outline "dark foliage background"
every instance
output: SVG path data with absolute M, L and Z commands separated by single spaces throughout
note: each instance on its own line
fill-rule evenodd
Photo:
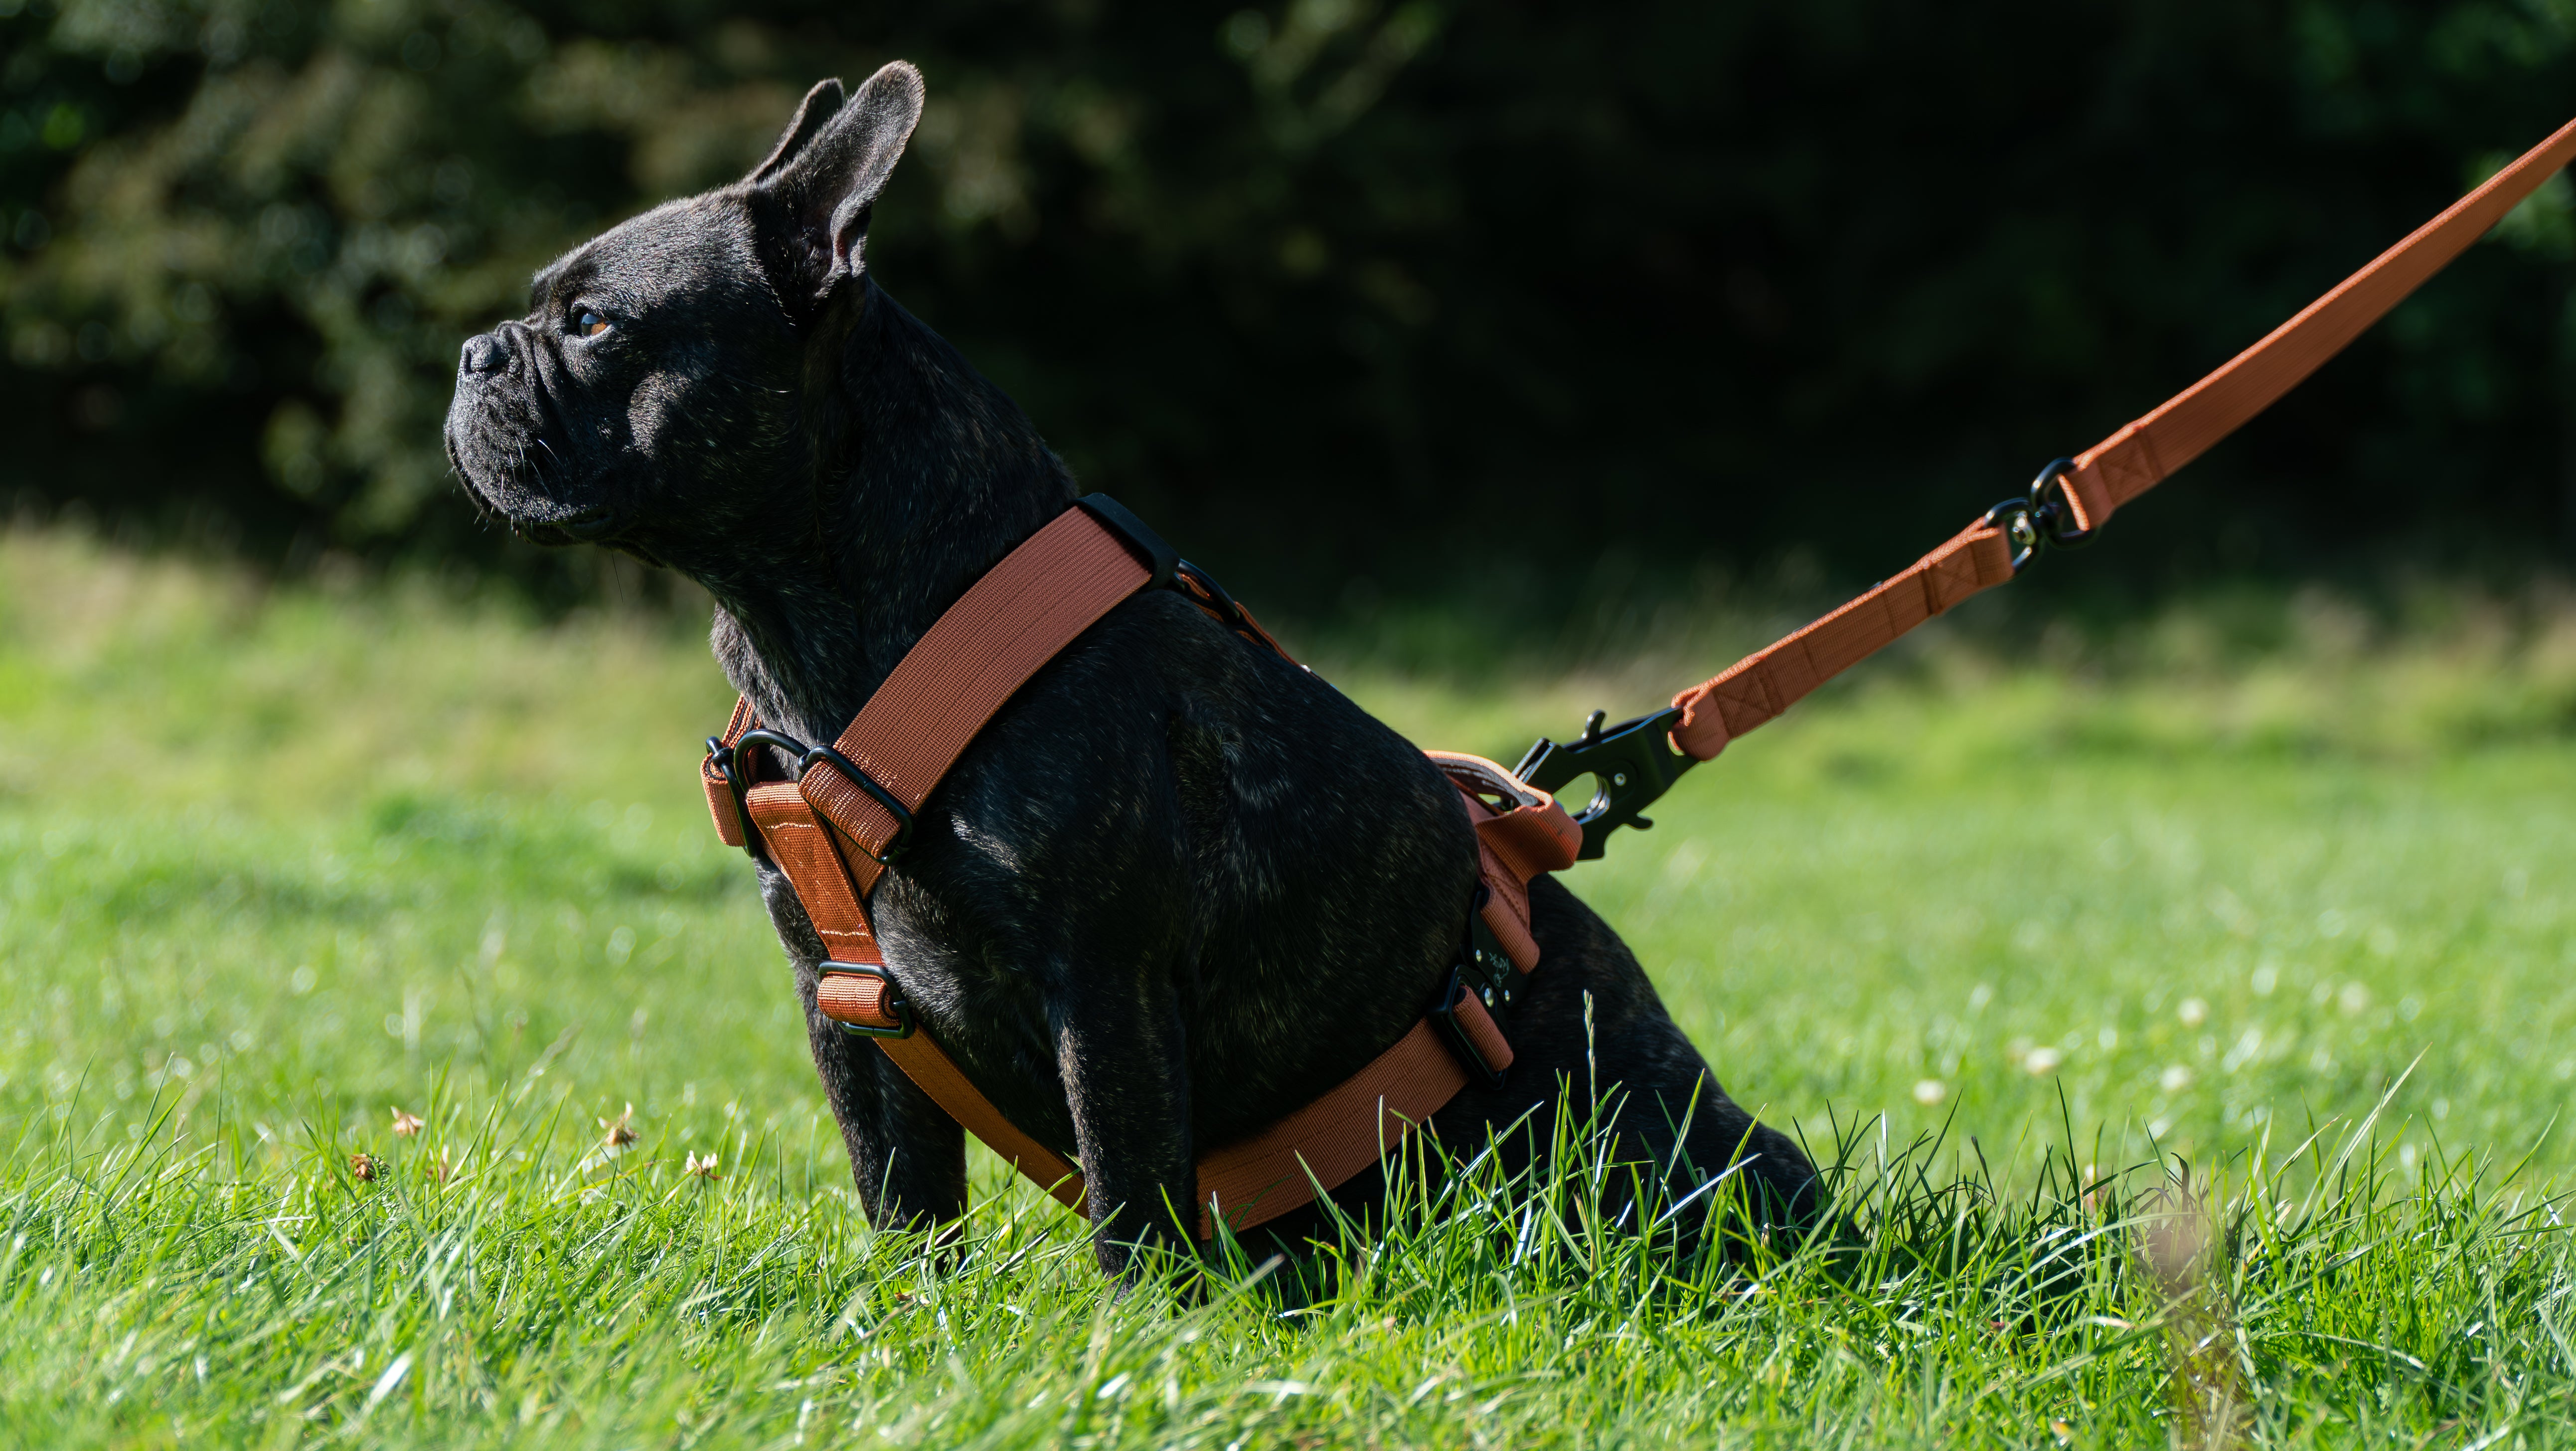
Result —
M 1245 9 L 963 0 L 931 6 L 647 0 L 0 0 L 0 489 L 293 563 L 323 550 L 464 560 L 561 590 L 568 565 L 481 530 L 446 481 L 436 437 L 458 342 L 521 305 L 525 275 L 560 248 L 655 199 L 730 179 L 765 150 L 806 84 L 906 55 L 924 66 L 933 101 L 869 249 L 883 283 L 1015 393 L 1077 469 L 1273 599 L 1559 580 L 1805 553 L 1861 577 L 1904 562 L 2056 454 L 2078 450 L 2241 347 L 2576 111 L 2576 10 L 2560 0 L 1963 0 L 1751 0 L 1573 5 L 1300 0 Z M 2430 556 L 2538 561 L 2576 540 L 2576 232 L 2565 179 L 2267 419 L 2124 518 L 2095 571 L 2301 569 L 2393 545 Z

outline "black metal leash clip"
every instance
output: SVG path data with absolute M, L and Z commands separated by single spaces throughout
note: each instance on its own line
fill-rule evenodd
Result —
M 1672 748 L 1667 737 L 1683 714 L 1677 706 L 1604 728 L 1605 711 L 1593 711 L 1580 738 L 1564 745 L 1543 737 L 1530 748 L 1512 774 L 1523 783 L 1553 793 L 1585 774 L 1593 775 L 1597 786 L 1590 802 L 1571 816 L 1584 834 L 1579 860 L 1602 858 L 1607 836 L 1621 825 L 1647 829 L 1654 824 L 1640 813 L 1699 761 Z
M 2025 494 L 1999 502 L 1984 515 L 1983 524 L 2004 529 L 2014 548 L 2011 566 L 2017 576 L 2044 548 L 2073 549 L 2092 542 L 2099 530 L 2079 528 L 2067 489 L 2076 465 L 2072 459 L 2060 457 L 2045 465 Z

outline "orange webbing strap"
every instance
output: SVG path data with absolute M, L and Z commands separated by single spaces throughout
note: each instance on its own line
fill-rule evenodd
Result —
M 1424 1019 L 1353 1077 L 1255 1137 L 1202 1156 L 1197 1168 L 1197 1191 L 1201 1205 L 1200 1238 L 1213 1238 L 1212 1215 L 1221 1215 L 1236 1232 L 1243 1232 L 1312 1202 L 1319 1184 L 1329 1191 L 1372 1166 L 1467 1086 L 1466 1072 L 1430 1020 Z
M 2076 529 L 2100 528 L 2115 510 L 2192 461 L 2285 394 L 2456 257 L 2576 156 L 2576 121 L 2566 126 L 2222 367 L 2076 458 L 2063 484 Z M 1998 526 L 1982 521 L 1853 602 L 1673 699 L 1683 715 L 1670 734 L 1675 748 L 1700 760 L 1712 759 L 1733 738 L 1768 721 L 1818 685 L 1970 595 L 2012 578 L 2015 545 Z
M 1702 760 L 1715 757 L 1730 739 L 1765 723 L 1836 674 L 1872 654 L 1916 626 L 1978 592 L 2011 579 L 2013 545 L 2003 529 L 1980 522 L 1961 532 L 1907 569 L 1812 624 L 1674 698 L 1683 715 L 1670 732 L 1676 749 Z
M 2576 156 L 2576 120 L 2571 122 L 2208 377 L 2077 457 L 2069 491 L 2078 527 L 2097 528 L 2114 510 L 2187 464 L 2280 398 L 2450 262 Z
M 1084 510 L 1068 509 L 1005 557 L 932 625 L 859 712 L 833 747 L 911 810 L 916 811 L 984 724 L 1026 680 L 1112 607 L 1149 582 L 1152 574 L 1121 538 Z M 879 858 L 899 830 L 895 815 L 828 761 L 817 761 L 802 774 L 801 793 L 831 824 L 862 847 L 848 863 L 863 896 L 883 870 Z
M 756 718 L 747 696 L 739 696 L 723 732 L 710 740 L 710 752 L 700 765 L 701 782 L 716 829 L 723 844 L 740 849 L 749 846 L 730 782 L 723 775 L 714 749 L 719 746 L 728 751 L 756 724 Z
M 904 1036 L 877 1036 L 878 1047 L 942 1109 L 1019 1171 L 1070 1208 L 1081 1208 L 1083 1184 L 1072 1164 L 1018 1130 L 954 1065 L 925 1027 L 916 1025 L 892 1003 L 885 978 L 829 970 L 818 985 L 818 1009 L 834 1020 L 881 1033 L 911 1027 Z M 749 813 L 773 861 L 786 872 L 834 963 L 882 970 L 883 960 L 837 842 L 790 782 L 755 785 L 748 794 Z
M 1435 751 L 1427 753 L 1466 797 L 1478 836 L 1482 876 L 1489 895 L 1479 914 L 1521 974 L 1535 970 L 1539 950 L 1530 928 L 1527 883 L 1541 873 L 1566 869 L 1575 862 L 1582 843 L 1581 830 L 1549 794 L 1526 785 L 1494 762 L 1467 754 Z
M 1194 566 L 1182 561 L 1175 571 L 1174 583 L 1194 605 L 1249 643 L 1267 649 L 1292 664 L 1298 663 L 1248 610 Z
M 1369 1167 L 1466 1087 L 1467 1074 L 1428 1017 L 1354 1076 L 1257 1136 L 1202 1156 L 1197 1170 L 1200 1202 L 1242 1232 L 1313 1201 L 1318 1184 L 1329 1191 Z M 1528 926 L 1527 883 L 1538 872 L 1570 868 L 1581 845 L 1581 831 L 1549 795 L 1524 786 L 1491 760 L 1433 751 L 1430 756 L 1457 785 L 1480 838 L 1481 873 L 1488 896 L 1481 914 L 1522 976 L 1535 969 L 1539 952 Z M 1514 1061 L 1510 1045 L 1482 1003 L 1471 994 L 1461 999 L 1455 1012 L 1484 1062 L 1498 1072 Z M 1202 1238 L 1213 1231 L 1203 1219 Z

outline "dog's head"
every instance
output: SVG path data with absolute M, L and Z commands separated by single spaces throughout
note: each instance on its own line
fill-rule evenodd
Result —
M 755 510 L 793 476 L 809 351 L 863 296 L 861 254 L 871 210 L 921 113 L 922 80 L 913 66 L 888 64 L 847 98 L 838 80 L 815 86 L 771 155 L 739 183 L 661 206 L 611 229 L 560 258 L 534 277 L 528 314 L 466 341 L 444 434 L 449 458 L 470 494 L 522 536 L 541 543 L 608 542 L 667 559 L 681 529 L 704 531 Z

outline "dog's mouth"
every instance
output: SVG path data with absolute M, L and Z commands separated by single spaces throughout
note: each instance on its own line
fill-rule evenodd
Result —
M 614 511 L 609 505 L 601 504 L 554 514 L 515 513 L 504 511 L 504 517 L 512 531 L 520 537 L 541 545 L 558 546 L 600 542 L 616 532 L 619 524 Z
M 478 478 L 478 471 L 451 449 L 453 471 L 480 513 L 506 527 L 512 534 L 537 545 L 555 547 L 604 542 L 621 527 L 616 508 L 606 503 L 571 505 L 539 491 L 543 485 L 505 474 L 497 478 Z
M 541 396 L 512 397 L 484 395 L 458 397 L 443 439 L 453 472 L 482 514 L 503 524 L 515 535 L 537 545 L 557 547 L 608 541 L 620 528 L 619 512 L 608 502 L 572 502 L 561 497 L 570 481 L 564 460 L 548 442 L 537 415 L 546 407 Z

